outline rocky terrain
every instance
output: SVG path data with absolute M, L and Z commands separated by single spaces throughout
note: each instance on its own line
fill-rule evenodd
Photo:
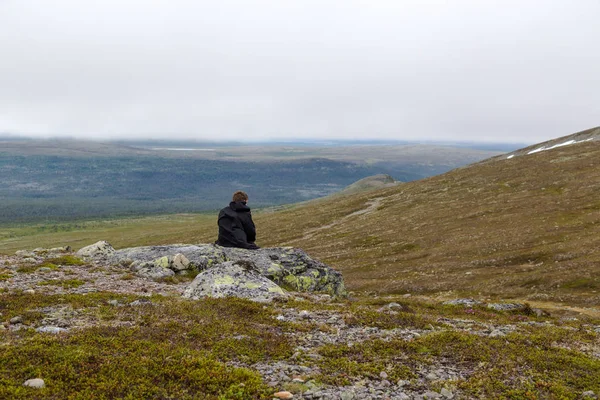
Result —
M 135 378 L 119 386 L 112 375 L 101 369 L 84 380 L 87 370 L 132 353 L 131 363 L 143 365 L 145 357 L 128 348 L 139 341 L 144 347 L 168 345 L 170 357 L 179 360 L 177 342 L 187 350 L 207 341 L 213 344 L 200 350 L 222 364 L 210 367 L 235 373 L 246 371 L 244 377 L 221 377 L 218 381 L 229 386 L 191 391 L 192 384 L 179 383 L 175 375 L 163 378 L 170 389 L 162 393 L 159 384 L 148 383 L 148 397 L 175 398 L 411 399 L 439 399 L 497 397 L 524 398 L 595 398 L 600 391 L 600 359 L 599 322 L 584 315 L 553 315 L 525 304 L 505 302 L 482 302 L 471 299 L 444 301 L 407 294 L 387 297 L 345 292 L 340 274 L 295 248 L 265 249 L 258 252 L 220 248 L 210 245 L 172 245 L 116 250 L 104 241 L 72 253 L 69 248 L 38 249 L 0 258 L 0 358 L 1 394 L 7 398 L 63 398 L 84 395 L 88 389 L 97 398 L 140 396 L 142 390 Z M 84 352 L 84 343 L 111 340 L 120 355 L 94 356 L 80 366 L 78 356 L 69 362 L 71 372 L 60 372 L 65 360 L 36 346 L 51 348 L 54 344 Z M 16 351 L 30 357 L 15 366 Z M 135 373 L 152 374 L 142 365 Z M 90 353 L 107 351 L 104 344 Z M 126 344 L 119 344 L 121 336 L 128 336 Z M 96 385 L 105 378 L 110 386 Z M 206 337 L 216 325 L 214 336 Z

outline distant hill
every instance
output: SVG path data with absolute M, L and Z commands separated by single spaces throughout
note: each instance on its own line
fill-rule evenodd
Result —
M 392 293 L 478 294 L 525 298 L 531 301 L 566 301 L 598 305 L 600 300 L 600 152 L 599 127 L 533 146 L 436 176 L 384 189 L 347 194 L 341 202 L 338 197 L 258 217 L 262 245 L 287 245 L 301 247 L 341 270 L 351 288 Z
M 395 180 L 392 176 L 385 174 L 376 175 L 364 178 L 348 186 L 336 194 L 341 195 L 345 195 L 362 191 L 369 190 L 379 189 L 396 186 L 402 182 Z
M 132 144 L 55 139 L 50 140 L 6 138 L 0 141 L 0 195 L 3 205 L 0 211 L 0 224 L 135 215 L 206 211 L 220 208 L 228 201 L 233 191 L 241 189 L 248 191 L 256 208 L 293 203 L 325 196 L 339 191 L 360 179 L 377 174 L 387 174 L 398 180 L 410 181 L 445 172 L 454 168 L 498 154 L 498 152 L 440 146 L 416 145 L 297 146 L 279 145 L 244 145 L 228 143 L 197 143 L 198 147 L 169 147 L 177 144 L 146 143 L 149 147 L 137 147 Z

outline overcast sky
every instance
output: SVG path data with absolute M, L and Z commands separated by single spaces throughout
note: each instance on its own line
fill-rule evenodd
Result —
M 0 132 L 41 136 L 66 135 L 84 138 L 164 138 L 207 139 L 332 138 L 345 139 L 472 140 L 538 142 L 600 125 L 600 0 L 444 0 L 220 0 L 216 1 L 190 0 L 0 0 Z

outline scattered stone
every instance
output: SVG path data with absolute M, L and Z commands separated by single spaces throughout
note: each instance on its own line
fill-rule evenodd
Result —
M 37 270 L 40 272 L 51 272 L 52 270 L 52 268 L 48 267 L 42 267 Z
M 433 391 L 426 391 L 423 395 L 424 398 L 429 399 L 438 399 L 442 397 L 441 394 L 438 393 Z
M 486 307 L 499 311 L 508 311 L 524 309 L 526 307 L 522 304 L 514 303 L 491 303 L 486 305 L 488 306 Z
M 301 312 L 300 310 L 299 316 L 303 319 L 310 319 L 310 312 L 306 310 L 302 310 Z
M 67 330 L 67 329 L 59 327 L 53 326 L 44 326 L 36 329 L 37 332 L 46 333 L 57 334 L 68 331 Z
M 24 386 L 33 388 L 37 388 L 37 389 L 46 387 L 45 386 L 45 383 L 43 379 L 37 378 L 33 379 L 30 379 L 24 382 L 23 385 Z
M 381 377 L 379 378 L 386 379 L 388 378 L 388 374 L 385 371 L 381 371 L 379 375 Z
M 35 290 L 33 289 L 27 289 L 22 292 L 25 294 L 35 294 Z
M 345 391 L 340 394 L 340 399 L 343 400 L 352 400 L 356 399 L 356 393 L 353 391 Z
M 112 299 L 114 300 L 109 300 L 107 303 L 110 305 L 114 306 L 118 306 L 119 304 L 118 300 Z
M 274 397 L 280 399 L 291 399 L 294 397 L 293 394 L 287 391 L 281 391 L 274 394 Z
M 587 399 L 597 399 L 597 394 L 596 396 L 595 392 L 590 390 L 591 391 L 586 391 L 581 394 L 582 398 Z
M 454 398 L 454 394 L 449 390 L 445 388 L 442 388 L 441 392 L 440 390 L 440 394 L 444 397 L 448 399 L 452 399 Z
M 434 374 L 436 373 L 431 372 L 426 375 L 426 379 L 431 380 L 435 380 L 439 379 L 438 375 Z
M 460 299 L 450 300 L 443 303 L 445 305 L 461 305 L 467 307 L 472 307 L 476 305 L 482 304 L 482 303 L 474 299 L 470 298 L 463 298 L 465 299 Z
M 140 300 L 136 300 L 128 304 L 131 306 L 137 306 L 149 304 L 153 304 L 152 303 L 150 300 L 146 299 L 138 299 Z
M 292 382 L 297 383 L 304 383 L 305 381 L 304 379 L 298 378 L 294 378 L 292 381 Z
M 283 321 L 285 320 L 285 316 L 281 315 L 279 315 L 275 318 L 279 321 Z
M 494 329 L 489 335 L 489 337 L 493 338 L 498 337 L 503 337 L 507 335 L 499 329 Z
M 16 256 L 24 258 L 31 258 L 35 257 L 35 254 L 33 252 L 25 250 L 19 250 L 15 252 L 15 254 Z
M 13 324 L 18 324 L 22 323 L 22 319 L 23 320 L 21 316 L 16 316 L 10 319 L 10 324 L 15 325 Z

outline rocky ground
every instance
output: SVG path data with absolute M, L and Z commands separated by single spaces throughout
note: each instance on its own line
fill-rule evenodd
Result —
M 590 341 L 565 344 L 568 348 L 577 350 L 594 361 L 600 358 L 600 348 L 597 335 L 600 329 L 593 321 L 575 325 L 576 318 L 553 319 L 545 311 L 532 309 L 523 304 L 501 303 L 480 303 L 471 299 L 458 299 L 444 304 L 424 298 L 415 299 L 408 295 L 391 298 L 368 298 L 365 302 L 358 297 L 346 299 L 336 298 L 327 294 L 293 293 L 290 298 L 264 305 L 272 314 L 273 320 L 296 328 L 282 331 L 285 340 L 293 345 L 293 354 L 285 359 L 251 362 L 228 360 L 228 365 L 257 371 L 268 386 L 272 388 L 274 398 L 313 399 L 445 399 L 477 397 L 464 388 L 464 383 L 480 372 L 482 365 L 452 357 L 437 356 L 434 362 L 411 364 L 408 379 L 395 379 L 397 357 L 380 364 L 364 359 L 382 369 L 353 374 L 345 367 L 333 373 L 336 379 L 322 379 L 332 374 L 324 348 L 348 350 L 371 343 L 414 343 L 433 334 L 450 331 L 496 340 L 520 334 L 531 334 L 532 329 L 555 329 L 567 332 L 584 330 L 592 337 Z M 180 276 L 176 279 L 156 280 L 136 275 L 126 267 L 96 263 L 82 263 L 67 252 L 59 251 L 54 253 L 40 254 L 23 253 L 15 256 L 0 256 L 0 293 L 23 293 L 33 295 L 53 295 L 111 293 L 136 296 L 131 302 L 109 300 L 103 305 L 125 310 L 154 303 L 157 296 L 180 298 L 194 277 Z M 66 305 L 52 305 L 33 310 L 43 316 L 31 322 L 18 315 L 8 317 L 0 314 L 0 330 L 11 332 L 30 329 L 42 334 L 65 334 L 107 323 L 115 326 L 130 325 L 135 322 L 119 319 L 103 321 L 93 315 Z M 579 397 L 596 398 L 597 388 L 594 383 L 585 388 L 576 388 Z M 402 323 L 408 311 L 419 317 Z M 39 381 L 28 382 L 27 386 L 41 385 Z M 233 338 L 243 340 L 246 336 L 242 334 Z M 413 311 L 423 304 L 423 311 Z M 340 363 L 350 361 L 340 356 Z M 481 318 L 487 311 L 490 318 Z M 2 344 L 9 344 L 6 337 Z

